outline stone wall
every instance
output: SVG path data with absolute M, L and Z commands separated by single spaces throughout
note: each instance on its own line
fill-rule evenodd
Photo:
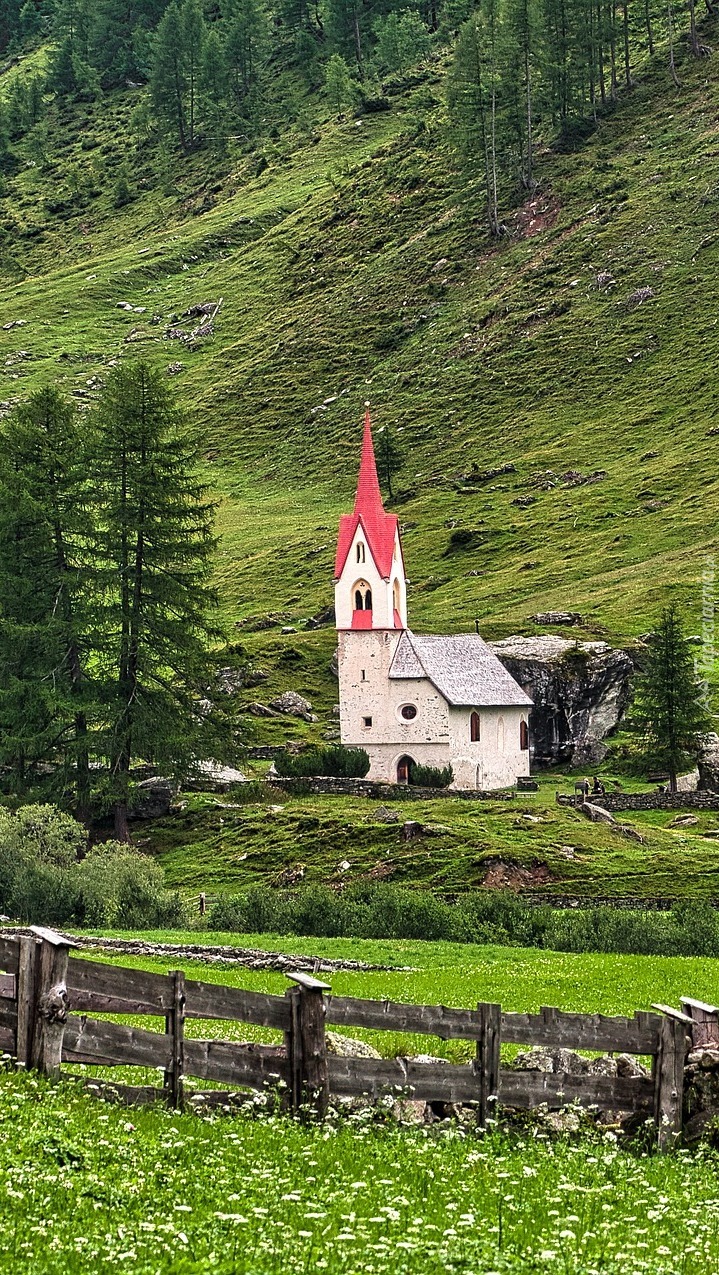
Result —
M 321 776 L 305 778 L 283 777 L 272 777 L 270 783 L 289 792 L 309 793 L 316 795 L 359 796 L 385 801 L 422 800 L 452 797 L 467 800 L 509 800 L 517 796 L 516 792 L 501 791 L 495 792 L 482 792 L 475 790 L 451 790 L 390 784 L 362 779 L 347 779 Z
M 611 793 L 600 796 L 590 796 L 591 803 L 611 812 L 638 810 L 719 810 L 719 793 L 704 791 L 694 791 L 665 794 L 657 792 L 639 793 Z

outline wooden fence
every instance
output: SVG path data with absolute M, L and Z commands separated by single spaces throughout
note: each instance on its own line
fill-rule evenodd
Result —
M 303 973 L 289 975 L 293 985 L 281 996 L 190 980 L 179 970 L 164 974 L 106 964 L 71 955 L 72 941 L 52 931 L 33 926 L 31 933 L 0 939 L 0 1024 L 0 1047 L 26 1066 L 57 1076 L 62 1063 L 159 1068 L 164 1074 L 164 1086 L 112 1086 L 126 1102 L 164 1098 L 182 1107 L 184 1077 L 190 1076 L 226 1084 L 235 1089 L 282 1090 L 284 1102 L 295 1111 L 310 1109 L 321 1118 L 333 1095 L 378 1097 L 388 1092 L 405 1093 L 419 1100 L 476 1105 L 479 1124 L 484 1126 L 496 1103 L 514 1108 L 559 1107 L 572 1102 L 612 1111 L 631 1111 L 655 1120 L 659 1146 L 668 1147 L 682 1128 L 683 1062 L 695 1028 L 708 1041 L 713 1007 L 685 1001 L 682 1012 L 637 1012 L 632 1019 L 543 1009 L 538 1014 L 504 1012 L 500 1005 L 483 1003 L 471 1010 L 334 996 L 327 985 Z M 372 1059 L 332 1056 L 326 1048 L 325 1024 L 467 1040 L 475 1043 L 475 1057 L 470 1064 L 419 1061 L 412 1058 Z M 501 1043 L 651 1056 L 651 1075 L 628 1076 L 513 1070 L 500 1064 Z M 283 1031 L 284 1046 L 187 1038 L 184 1023 L 192 1018 L 240 1021 Z M 164 1034 L 92 1016 L 98 1014 L 164 1017 Z M 209 1102 L 227 1102 L 228 1093 L 211 1089 L 203 1095 Z

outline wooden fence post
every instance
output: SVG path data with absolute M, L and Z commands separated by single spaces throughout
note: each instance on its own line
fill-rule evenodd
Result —
M 173 1108 L 182 1110 L 184 1103 L 184 1085 L 183 1081 L 184 1065 L 184 1042 L 185 992 L 184 988 L 185 978 L 183 971 L 170 971 L 168 975 L 172 996 L 172 1004 L 165 1017 L 165 1029 L 171 1043 L 171 1057 L 170 1066 L 165 1072 L 164 1082 L 170 1104 Z
M 481 1128 L 486 1128 L 487 1122 L 496 1108 L 499 1080 L 501 1033 L 501 1008 L 500 1004 L 479 1003 L 477 1008 L 480 1017 L 480 1021 L 475 1068 L 479 1075 L 479 1096 L 478 1123 Z
M 292 1015 L 289 1036 L 289 1060 L 291 1101 L 294 1111 L 304 1108 L 319 1118 L 323 1118 L 329 1104 L 329 1081 L 325 1029 L 325 1015 L 324 992 L 330 990 L 328 985 L 305 974 L 296 973 L 288 976 L 298 985 L 291 992 Z
M 686 1025 L 682 1016 L 665 1017 L 661 1024 L 658 1052 L 655 1059 L 654 1075 L 655 1087 L 655 1118 L 657 1125 L 659 1150 L 669 1150 L 682 1130 L 684 1067 L 687 1046 Z
M 25 1024 L 30 1020 L 30 995 L 34 991 L 32 1002 L 32 1035 L 30 1043 L 29 1062 L 33 1068 L 48 1076 L 59 1076 L 62 1054 L 63 1039 L 68 1010 L 68 1000 L 66 982 L 69 953 L 73 944 L 65 937 L 51 930 L 33 926 L 30 930 L 38 941 L 34 960 L 30 959 L 30 948 L 26 947 L 27 975 L 25 983 L 28 995 L 25 1012 Z M 23 1043 L 27 1058 L 28 1039 L 26 1026 L 24 1026 L 25 1038 Z M 31 968 L 34 963 L 36 976 L 32 979 Z
M 19 941 L 19 951 L 16 995 L 17 999 L 17 1032 L 16 1055 L 18 1063 L 29 1069 L 32 1062 L 32 1047 L 36 1015 L 38 960 L 41 945 L 40 940 L 33 935 L 21 935 Z

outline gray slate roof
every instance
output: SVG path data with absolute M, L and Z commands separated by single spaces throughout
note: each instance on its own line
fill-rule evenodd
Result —
M 406 629 L 401 637 L 390 668 L 389 677 L 396 680 L 428 678 L 451 706 L 501 707 L 510 706 L 530 707 L 533 702 L 505 668 L 480 636 L 475 634 L 416 636 Z

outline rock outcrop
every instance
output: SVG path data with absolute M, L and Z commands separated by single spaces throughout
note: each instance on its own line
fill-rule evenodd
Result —
M 590 765 L 600 762 L 607 750 L 604 740 L 616 728 L 628 704 L 633 666 L 629 655 L 600 641 L 574 642 L 552 634 L 535 637 L 514 636 L 491 644 L 492 649 L 515 679 L 532 698 L 535 706 L 530 717 L 530 736 L 534 766 L 540 767 L 553 764 Z

